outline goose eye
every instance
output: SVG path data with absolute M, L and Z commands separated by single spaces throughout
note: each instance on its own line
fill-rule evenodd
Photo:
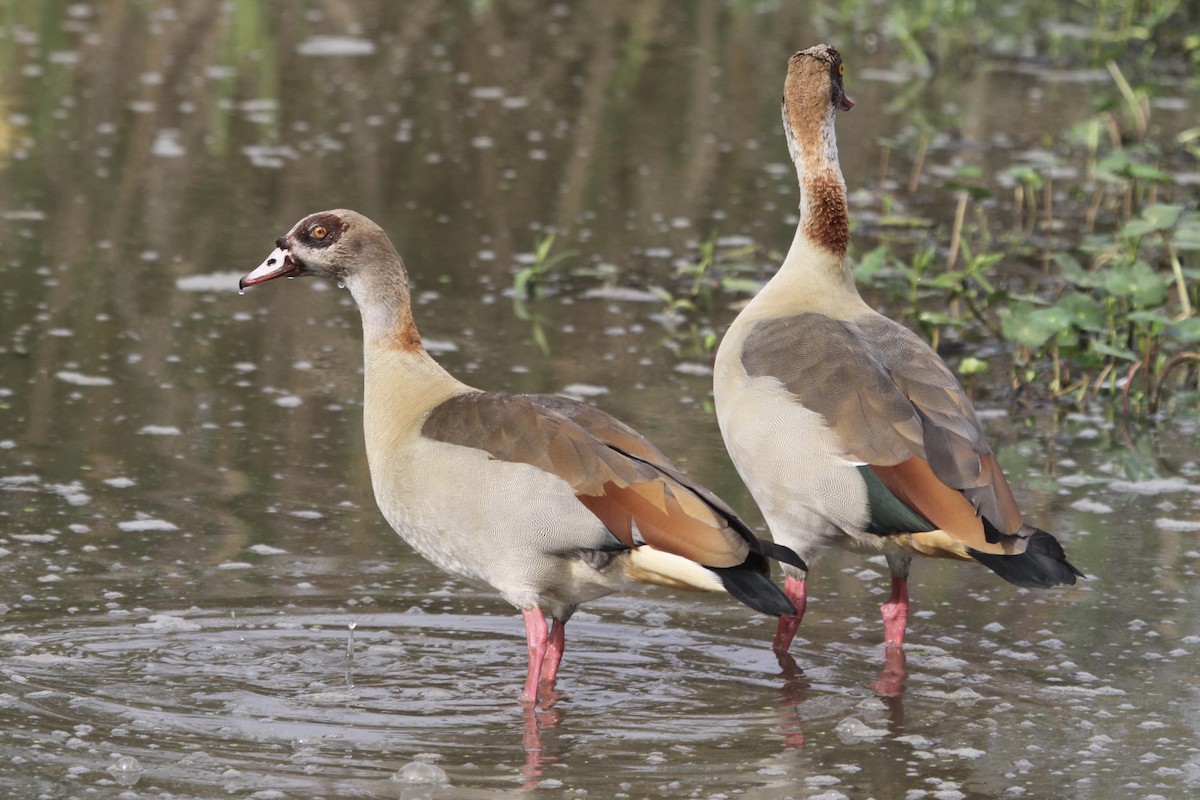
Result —
M 309 233 L 310 237 L 317 240 L 322 240 L 326 238 L 328 234 L 328 229 L 324 226 L 317 225 L 312 228 Z

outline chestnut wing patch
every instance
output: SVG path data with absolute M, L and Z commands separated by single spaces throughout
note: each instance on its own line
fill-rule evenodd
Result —
M 970 402 L 950 370 L 931 348 L 905 327 L 878 315 L 862 320 L 836 320 L 815 312 L 760 322 L 746 338 L 742 357 L 748 376 L 775 376 L 803 406 L 820 414 L 842 442 L 848 455 L 871 466 L 883 484 L 914 512 L 933 523 L 947 522 L 946 531 L 994 542 L 1000 534 L 1021 535 L 1025 526 L 1007 483 L 988 444 Z
M 662 465 L 622 450 L 616 441 L 650 457 L 666 458 L 634 430 L 596 409 L 575 407 L 569 399 L 480 392 L 455 396 L 430 411 L 421 431 L 426 438 L 482 450 L 497 460 L 529 464 L 565 480 L 580 501 L 628 548 L 643 544 L 713 567 L 731 567 L 745 563 L 751 552 L 752 535 L 736 517 L 731 518 L 705 500 L 668 461 Z

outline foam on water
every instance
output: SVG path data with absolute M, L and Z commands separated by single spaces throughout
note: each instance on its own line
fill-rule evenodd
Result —
M 296 46 L 296 53 L 306 56 L 331 57 L 358 57 L 372 55 L 376 49 L 375 43 L 367 39 L 345 36 L 323 35 L 316 35 L 302 41 Z

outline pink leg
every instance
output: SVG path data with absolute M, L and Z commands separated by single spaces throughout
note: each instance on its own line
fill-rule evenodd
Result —
M 523 745 L 526 756 L 523 772 L 525 779 L 524 789 L 534 789 L 543 774 L 542 761 L 543 740 L 536 710 L 532 704 L 524 706 L 524 722 Z
M 906 664 L 906 655 L 902 646 L 888 643 L 885 647 L 885 664 L 872 686 L 875 693 L 881 696 L 899 698 L 903 696 L 907 677 Z
M 909 610 L 909 599 L 906 579 L 893 575 L 891 595 L 881 607 L 884 624 L 885 644 L 890 645 L 903 646 Z
M 788 651 L 805 612 L 807 600 L 806 591 L 806 581 L 789 576 L 785 577 L 784 593 L 795 608 L 797 613 L 793 616 L 780 616 L 773 645 L 774 653 L 782 655 Z
M 549 638 L 547 624 L 544 616 L 539 608 L 536 607 L 522 611 L 525 624 L 529 659 L 527 679 L 521 697 L 521 703 L 532 704 L 536 701 L 542 666 L 548 651 Z
M 550 629 L 547 645 L 541 669 L 541 681 L 549 688 L 553 688 L 565 648 L 565 622 L 554 620 Z

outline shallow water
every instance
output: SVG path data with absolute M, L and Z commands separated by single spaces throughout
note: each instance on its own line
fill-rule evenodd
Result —
M 452 371 L 480 387 L 581 395 L 630 422 L 759 525 L 760 519 L 725 455 L 711 413 L 709 359 L 698 340 L 733 317 L 723 297 L 709 317 L 671 317 L 649 287 L 685 285 L 674 271 L 712 231 L 769 252 L 787 247 L 796 198 L 776 115 L 784 58 L 794 49 L 838 34 L 795 11 L 717 3 L 617 5 L 610 15 L 531 3 L 520 15 L 484 4 L 446 12 L 440 3 L 325 5 L 297 15 L 246 2 L 211 8 L 8 3 L 0 28 L 0 54 L 13 78 L 0 89 L 0 212 L 5 217 L 0 323 L 0 792 L 16 797 L 483 797 L 534 789 L 548 796 L 813 798 L 1180 797 L 1200 791 L 1200 687 L 1196 675 L 1200 494 L 1196 414 L 1184 410 L 1152 427 L 1109 412 L 1012 414 L 996 381 L 978 387 L 985 424 L 1030 520 L 1057 533 L 1089 580 L 1069 591 L 1021 591 L 968 564 L 916 564 L 907 662 L 889 662 L 880 644 L 886 565 L 834 553 L 815 566 L 809 610 L 791 661 L 770 654 L 772 623 L 727 600 L 651 591 L 592 602 L 571 621 L 557 703 L 530 715 L 517 704 L 525 660 L 521 619 L 510 607 L 429 567 L 398 540 L 375 511 L 362 447 L 359 322 L 346 293 L 316 281 L 271 284 L 238 297 L 236 283 L 303 212 L 346 204 L 372 215 L 392 233 L 416 280 L 417 317 L 430 349 Z M 933 78 L 912 102 L 932 115 L 963 116 L 962 135 L 934 140 L 920 211 L 943 220 L 954 204 L 938 177 L 965 160 L 991 170 L 1090 114 L 1095 73 L 1029 69 L 1020 62 Z M 916 109 L 889 104 L 905 75 L 894 48 L 846 41 L 855 111 L 839 118 L 842 155 L 852 189 L 876 177 L 880 135 L 912 142 Z M 539 299 L 515 305 L 508 290 L 540 231 L 560 231 L 555 250 L 576 250 Z M 1169 131 L 1194 121 L 1195 91 L 1181 86 L 1156 120 Z M 900 176 L 913 158 L 900 146 L 891 163 Z

